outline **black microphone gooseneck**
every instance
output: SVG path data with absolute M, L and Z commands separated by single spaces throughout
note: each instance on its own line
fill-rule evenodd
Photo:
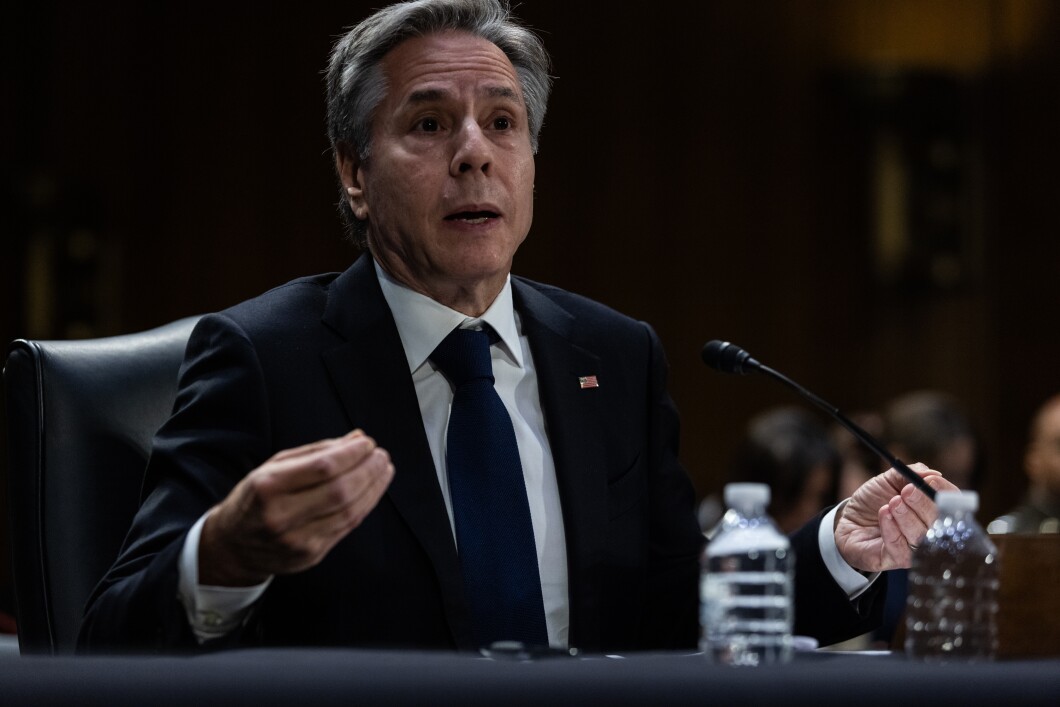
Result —
M 705 345 L 702 352 L 702 358 L 707 365 L 721 372 L 745 375 L 753 371 L 758 371 L 786 385 L 827 413 L 852 433 L 856 438 L 881 457 L 905 477 L 918 489 L 931 499 L 935 500 L 935 490 L 905 464 L 897 458 L 870 434 L 848 418 L 835 407 L 784 375 L 754 359 L 749 353 L 734 344 L 713 339 Z

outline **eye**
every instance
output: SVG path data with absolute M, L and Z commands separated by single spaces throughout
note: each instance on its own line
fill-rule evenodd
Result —
M 429 118 L 423 118 L 418 121 L 416 125 L 416 129 L 423 132 L 436 132 L 440 129 L 440 125 L 438 119 L 427 117 Z
M 507 117 L 499 117 L 494 119 L 493 124 L 494 129 L 504 131 L 511 129 L 512 125 L 511 120 Z

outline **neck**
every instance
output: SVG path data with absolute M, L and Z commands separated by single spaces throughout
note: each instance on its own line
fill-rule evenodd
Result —
M 376 258 L 376 261 L 385 273 L 396 282 L 453 310 L 470 317 L 480 317 L 488 310 L 503 289 L 507 280 L 507 272 L 485 278 L 471 279 L 465 281 L 440 279 L 427 280 L 415 277 L 407 268 L 393 267 L 384 259 Z
M 503 279 L 499 286 L 491 283 L 487 285 L 480 283 L 470 287 L 455 286 L 451 288 L 419 289 L 417 291 L 454 310 L 470 317 L 481 317 L 493 303 L 503 287 Z

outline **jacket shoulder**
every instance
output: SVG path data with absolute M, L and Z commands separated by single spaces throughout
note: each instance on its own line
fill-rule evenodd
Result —
M 524 287 L 541 295 L 579 320 L 583 325 L 608 329 L 643 332 L 647 324 L 593 299 L 561 288 L 521 277 L 512 276 L 513 281 L 518 283 L 518 287 Z
M 318 321 L 324 310 L 330 286 L 339 273 L 326 273 L 317 275 L 302 277 L 278 286 L 264 293 L 223 310 L 219 314 L 236 322 L 244 329 L 250 331 L 277 325 L 290 326 L 291 321 L 311 317 Z

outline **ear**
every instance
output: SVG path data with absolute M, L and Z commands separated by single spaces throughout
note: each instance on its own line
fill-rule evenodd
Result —
M 355 149 L 346 142 L 338 142 L 335 150 L 336 162 L 336 169 L 346 193 L 347 202 L 356 218 L 360 220 L 366 220 L 369 215 L 368 207 L 364 191 L 362 163 Z

